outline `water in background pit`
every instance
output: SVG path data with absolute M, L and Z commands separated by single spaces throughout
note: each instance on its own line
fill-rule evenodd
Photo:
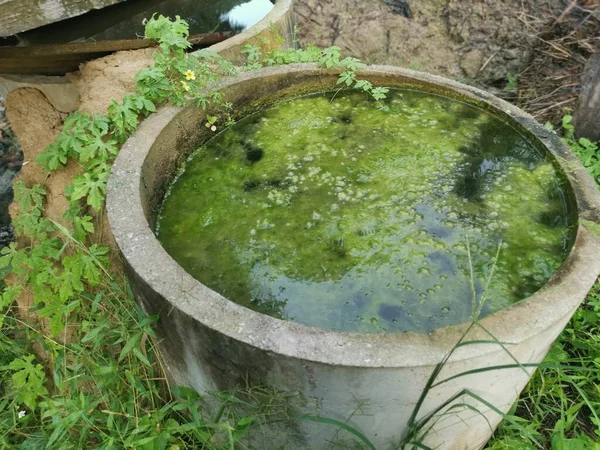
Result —
M 564 181 L 553 165 L 512 127 L 475 107 L 435 95 L 395 89 L 386 101 L 390 111 L 379 110 L 363 93 L 327 94 L 295 99 L 247 117 L 200 148 L 188 162 L 165 199 L 157 233 L 163 246 L 187 271 L 203 283 L 236 303 L 273 316 L 328 329 L 367 332 L 427 331 L 434 328 L 468 321 L 484 298 L 483 316 L 527 297 L 540 288 L 560 266 L 570 246 L 574 232 L 567 205 Z
M 177 15 L 189 23 L 191 35 L 224 32 L 238 33 L 252 26 L 264 18 L 274 6 L 272 0 L 129 0 L 112 6 L 90 12 L 84 15 L 52 24 L 22 34 L 20 39 L 32 44 L 55 44 L 73 42 L 132 39 L 144 36 L 144 19 L 150 18 L 154 13 L 173 18 Z

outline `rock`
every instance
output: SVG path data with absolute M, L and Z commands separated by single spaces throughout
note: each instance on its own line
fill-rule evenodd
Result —
M 575 133 L 576 137 L 585 137 L 594 141 L 600 141 L 600 52 L 596 52 L 587 61 L 582 77 L 582 89 L 578 106 L 575 112 L 574 117 Z
M 4 112 L 4 108 L 0 102 L 0 249 L 12 242 L 14 238 L 8 208 L 13 199 L 13 192 L 11 188 L 12 181 L 20 169 L 23 156 L 17 140 L 12 131 L 5 121 Z
M 475 49 L 470 51 L 463 55 L 461 59 L 459 64 L 461 68 L 467 76 L 472 78 L 476 77 L 483 64 L 484 53 L 479 49 Z

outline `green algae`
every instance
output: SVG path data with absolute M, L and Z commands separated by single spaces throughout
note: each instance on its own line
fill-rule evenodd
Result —
M 231 300 L 252 309 L 284 319 L 335 330 L 369 332 L 425 331 L 470 320 L 473 309 L 472 271 L 477 302 L 481 300 L 490 272 L 496 269 L 485 295 L 482 316 L 521 300 L 538 290 L 561 265 L 575 233 L 567 207 L 565 182 L 553 165 L 513 128 L 477 108 L 448 98 L 407 90 L 391 90 L 386 103 L 388 111 L 381 111 L 361 93 L 324 94 L 295 99 L 249 116 L 201 147 L 185 164 L 165 198 L 157 230 L 162 246 L 195 278 Z

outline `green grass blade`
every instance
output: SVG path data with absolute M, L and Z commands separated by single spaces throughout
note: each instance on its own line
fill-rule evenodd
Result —
M 494 340 L 509 356 L 516 364 L 520 365 L 522 370 L 529 376 L 531 375 L 527 372 L 527 371 L 512 353 L 505 347 L 504 343 L 500 342 L 493 334 L 482 325 L 478 321 L 477 326 L 480 328 Z
M 498 344 L 511 345 L 516 345 L 513 343 L 505 342 L 501 342 L 497 340 L 490 340 L 480 339 L 478 340 L 471 340 L 462 342 L 456 345 L 456 348 L 458 348 L 470 345 L 489 344 L 500 345 Z
M 442 384 L 455 379 L 465 376 L 492 371 L 527 367 L 538 368 L 553 368 L 557 369 L 581 371 L 593 372 L 597 372 L 598 369 L 594 368 L 587 368 L 579 366 L 575 366 L 553 363 L 520 363 L 518 364 L 510 364 L 494 366 L 469 370 L 452 376 L 433 384 L 430 388 L 434 388 Z

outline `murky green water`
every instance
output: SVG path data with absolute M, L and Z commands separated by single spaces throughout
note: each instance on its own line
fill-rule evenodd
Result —
M 502 122 L 467 104 L 424 93 L 398 90 L 389 92 L 388 112 L 378 110 L 362 93 L 338 94 L 333 102 L 330 94 L 299 98 L 247 117 L 197 150 L 167 194 L 159 223 L 159 238 L 166 250 L 195 278 L 233 301 L 266 314 L 328 329 L 368 332 L 427 331 L 437 327 L 469 321 L 473 308 L 471 268 L 478 305 L 484 296 L 483 315 L 523 299 L 539 289 L 560 266 L 573 239 L 562 180 L 554 168 L 520 134 Z M 499 254 L 493 279 L 485 289 L 498 249 Z

